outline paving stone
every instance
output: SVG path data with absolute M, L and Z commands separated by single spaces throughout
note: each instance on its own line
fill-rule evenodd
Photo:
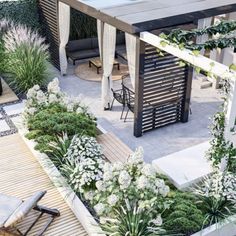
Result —
M 0 120 L 0 132 L 9 131 L 10 129 L 10 128 L 6 122 L 5 120 Z
M 23 102 L 19 103 L 3 107 L 3 108 L 7 114 L 9 116 L 18 114 L 22 113 L 24 106 Z

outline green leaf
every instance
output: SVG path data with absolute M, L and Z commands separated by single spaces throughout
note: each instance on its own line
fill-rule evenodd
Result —
M 198 56 L 199 56 L 200 52 L 199 50 L 193 50 L 192 53 L 193 51 L 193 55 Z
M 235 64 L 231 64 L 229 67 L 230 70 L 232 70 L 236 71 L 236 65 Z
M 162 47 L 166 47 L 167 46 L 167 42 L 165 41 L 161 41 L 160 44 Z
M 210 64 L 211 67 L 215 66 L 215 64 L 216 63 L 212 62 Z
M 179 64 L 180 67 L 185 67 L 186 65 L 187 64 L 183 61 L 180 61 Z
M 200 74 L 201 70 L 201 68 L 200 67 L 196 67 L 195 70 L 197 74 Z

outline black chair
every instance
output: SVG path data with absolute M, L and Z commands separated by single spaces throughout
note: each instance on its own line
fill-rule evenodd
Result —
M 130 112 L 134 113 L 135 97 L 135 93 L 123 84 L 123 88 L 124 92 L 123 92 L 125 95 L 125 102 L 127 106 L 128 109 L 127 110 L 126 115 L 124 121 L 125 122 L 126 122 L 129 111 L 132 111 Z
M 113 94 L 113 99 L 111 105 L 110 110 L 112 110 L 114 103 L 115 100 L 121 104 L 122 104 L 122 111 L 120 119 L 124 118 L 123 117 L 123 115 L 126 105 L 126 101 L 124 89 L 124 81 L 128 76 L 129 75 L 125 75 L 122 77 L 122 81 L 121 85 L 122 87 L 121 89 L 115 90 L 111 89 L 111 90 Z

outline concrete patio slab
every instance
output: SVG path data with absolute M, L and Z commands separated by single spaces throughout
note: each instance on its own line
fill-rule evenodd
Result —
M 129 114 L 126 124 L 120 118 L 122 108 L 121 105 L 115 102 L 112 111 L 104 111 L 101 104 L 101 83 L 82 80 L 74 75 L 74 67 L 69 65 L 68 76 L 60 76 L 59 72 L 54 69 L 54 75 L 59 77 L 61 89 L 72 96 L 80 96 L 83 102 L 88 106 L 90 110 L 97 118 L 99 125 L 106 129 L 107 132 L 112 132 L 133 150 L 139 146 L 143 146 L 144 149 L 145 159 L 149 163 L 156 159 L 201 143 L 208 141 L 210 137 L 209 129 L 208 128 L 211 122 L 209 119 L 218 109 L 221 103 L 221 99 L 218 91 L 212 88 L 201 89 L 201 79 L 194 79 L 192 89 L 192 95 L 191 104 L 192 114 L 189 118 L 189 122 L 185 123 L 178 123 L 145 133 L 142 137 L 138 138 L 133 136 L 133 113 Z M 119 89 L 121 86 L 121 81 L 114 81 L 113 84 L 115 89 Z
M 209 142 L 204 142 L 204 143 L 197 145 L 175 153 L 169 155 L 158 159 L 153 161 L 153 165 L 157 168 L 157 170 L 166 175 L 178 189 L 183 189 L 189 187 L 193 184 L 196 183 L 204 177 L 212 173 L 213 170 L 211 164 L 205 156 L 206 152 L 210 146 Z

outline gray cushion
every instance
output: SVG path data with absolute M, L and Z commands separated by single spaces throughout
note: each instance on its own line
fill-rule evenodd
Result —
M 46 193 L 46 191 L 41 191 L 37 192 L 32 196 L 22 203 L 13 213 L 7 220 L 4 225 L 6 228 L 14 224 L 19 221 L 27 215 L 31 209 L 35 207 L 37 203 Z
M 0 228 L 4 226 L 4 224 L 7 220 L 17 208 L 21 205 L 22 202 L 23 201 L 15 197 L 5 195 L 5 194 L 0 193 Z
M 99 56 L 99 51 L 94 49 L 95 50 L 84 50 L 75 52 L 71 52 L 67 54 L 69 58 L 71 58 L 73 60 L 77 60 L 82 59 L 91 58 Z

